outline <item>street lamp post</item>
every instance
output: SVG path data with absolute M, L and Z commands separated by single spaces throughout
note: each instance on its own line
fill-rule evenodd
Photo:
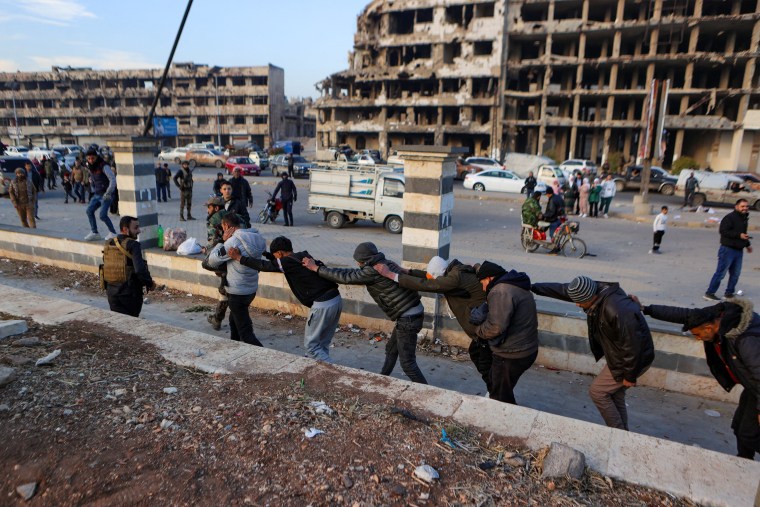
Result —
M 6 88 L 10 89 L 12 94 L 12 103 L 14 115 L 14 119 L 16 130 L 16 146 L 20 146 L 20 133 L 18 121 L 16 105 L 15 98 L 15 92 L 19 87 L 19 83 L 16 81 L 12 81 L 5 84 Z

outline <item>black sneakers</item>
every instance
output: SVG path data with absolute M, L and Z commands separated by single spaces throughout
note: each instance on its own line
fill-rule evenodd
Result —
M 706 292 L 703 297 L 704 300 L 711 301 L 721 301 L 721 299 L 714 294 L 712 293 Z

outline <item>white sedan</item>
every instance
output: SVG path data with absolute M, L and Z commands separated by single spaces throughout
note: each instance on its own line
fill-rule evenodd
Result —
M 163 148 L 161 152 L 158 156 L 159 161 L 164 162 L 173 162 L 178 164 L 186 159 L 186 154 L 190 149 L 182 147 L 177 148 L 167 147 L 168 148 Z
M 474 174 L 466 174 L 463 184 L 464 188 L 471 189 L 478 191 L 494 191 L 516 193 L 523 193 L 525 189 L 525 180 L 519 177 L 510 171 L 504 170 L 489 170 Z M 538 181 L 535 190 L 544 193 L 546 189 L 546 185 Z

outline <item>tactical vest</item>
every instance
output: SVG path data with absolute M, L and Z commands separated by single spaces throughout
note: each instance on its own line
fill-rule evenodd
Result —
M 114 238 L 105 243 L 103 252 L 102 279 L 108 284 L 121 284 L 125 283 L 130 279 L 134 272 L 134 268 L 129 262 L 133 256 L 127 251 L 126 247 L 128 239 L 124 240 L 123 244 L 118 243 L 118 238 Z

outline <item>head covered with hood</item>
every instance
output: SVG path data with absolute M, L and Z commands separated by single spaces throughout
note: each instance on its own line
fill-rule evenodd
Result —
M 377 247 L 371 242 L 364 242 L 357 246 L 353 255 L 354 260 L 364 265 L 369 265 L 371 266 L 385 259 L 384 254 L 378 251 Z

